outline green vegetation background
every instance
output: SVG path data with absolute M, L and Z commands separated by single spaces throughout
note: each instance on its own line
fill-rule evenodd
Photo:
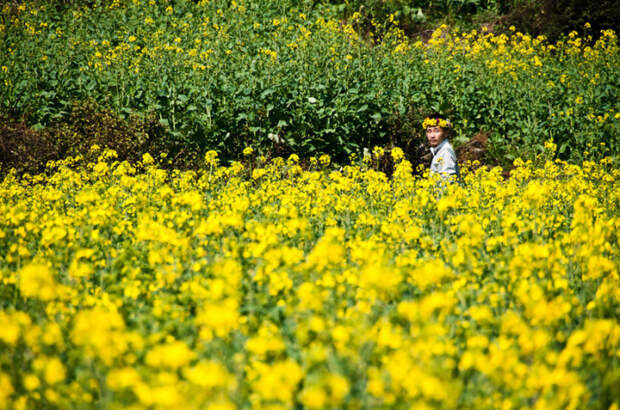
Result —
M 165 152 L 176 165 L 190 165 L 213 148 L 226 160 L 238 159 L 246 145 L 273 156 L 295 152 L 304 157 L 326 152 L 339 162 L 374 146 L 402 146 L 415 164 L 423 152 L 422 118 L 432 111 L 442 111 L 452 119 L 457 147 L 483 131 L 489 138 L 485 147 L 485 163 L 508 166 L 516 157 L 533 158 L 550 138 L 558 144 L 558 156 L 573 161 L 618 154 L 620 68 L 616 34 L 601 35 L 601 29 L 618 26 L 617 2 L 602 2 L 595 7 L 576 0 L 556 2 L 527 0 L 357 1 L 129 1 L 66 1 L 8 2 L 2 9 L 0 96 L 2 164 L 32 171 L 43 166 L 46 160 L 86 151 L 91 143 L 113 146 L 126 158 L 144 152 Z M 426 47 L 433 28 L 446 23 L 435 47 Z M 455 40 L 480 48 L 475 53 L 454 45 Z M 503 31 L 511 37 L 503 49 L 496 39 Z M 518 36 L 508 28 L 514 25 L 532 35 Z M 463 30 L 477 30 L 466 38 L 459 36 Z

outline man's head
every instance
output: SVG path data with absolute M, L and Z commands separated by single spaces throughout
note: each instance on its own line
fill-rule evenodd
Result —
M 438 114 L 434 114 L 424 120 L 423 126 L 426 130 L 426 135 L 429 143 L 431 147 L 436 147 L 444 141 L 448 136 L 448 131 L 450 124 L 442 115 Z

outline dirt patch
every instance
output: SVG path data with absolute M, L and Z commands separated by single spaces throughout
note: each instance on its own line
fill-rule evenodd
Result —
M 479 132 L 463 145 L 459 146 L 457 150 L 456 149 L 457 158 L 460 164 L 465 164 L 468 162 L 474 163 L 476 160 L 478 164 L 477 167 L 482 166 L 485 162 L 485 158 L 487 151 L 487 147 L 489 136 L 489 132 Z
M 458 161 L 461 166 L 468 164 L 472 169 L 477 169 L 481 167 L 485 167 L 488 169 L 498 166 L 503 166 L 499 162 L 490 160 L 487 155 L 490 132 L 480 132 L 475 135 L 467 142 L 459 147 L 456 151 Z M 515 168 L 511 166 L 507 168 L 503 167 L 502 175 L 504 179 L 510 178 L 511 171 Z

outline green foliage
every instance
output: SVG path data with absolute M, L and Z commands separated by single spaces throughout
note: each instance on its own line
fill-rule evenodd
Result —
M 439 109 L 449 115 L 454 125 L 454 139 L 457 146 L 482 130 L 490 133 L 487 161 L 506 165 L 519 156 L 530 158 L 541 151 L 544 140 L 555 139 L 561 158 L 578 161 L 590 157 L 618 153 L 619 72 L 617 38 L 611 32 L 602 45 L 574 38 L 551 47 L 543 40 L 521 35 L 488 37 L 485 33 L 464 36 L 443 29 L 427 45 L 407 40 L 394 21 L 378 22 L 370 39 L 363 38 L 364 22 L 358 17 L 342 22 L 337 8 L 319 2 L 185 1 L 170 2 L 68 2 L 61 8 L 46 2 L 41 6 L 3 7 L 0 58 L 4 67 L 0 73 L 0 112 L 11 117 L 23 117 L 28 125 L 46 127 L 68 121 L 75 101 L 91 100 L 121 119 L 129 120 L 132 115 L 153 115 L 167 134 L 169 146 L 162 151 L 199 155 L 213 148 L 226 160 L 239 158 L 244 147 L 251 146 L 261 152 L 297 153 L 304 157 L 326 152 L 339 162 L 374 145 L 409 144 L 411 156 L 425 139 L 420 125 L 426 113 Z
M 465 23 L 477 15 L 489 10 L 496 11 L 498 7 L 497 0 L 419 0 L 415 1 L 401 0 L 366 0 L 336 1 L 328 1 L 333 4 L 341 15 L 349 17 L 358 12 L 362 16 L 367 27 L 372 29 L 372 21 L 382 23 L 387 20 L 397 19 L 399 26 L 408 32 L 418 32 L 428 27 L 423 23 L 451 20 L 457 18 Z

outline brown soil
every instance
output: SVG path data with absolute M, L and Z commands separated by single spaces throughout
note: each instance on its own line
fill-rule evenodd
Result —
M 485 155 L 487 151 L 487 145 L 489 136 L 489 132 L 480 132 L 475 135 L 467 142 L 459 147 L 456 151 L 458 162 L 463 165 L 469 161 L 473 162 L 478 161 L 481 167 L 485 161 Z

